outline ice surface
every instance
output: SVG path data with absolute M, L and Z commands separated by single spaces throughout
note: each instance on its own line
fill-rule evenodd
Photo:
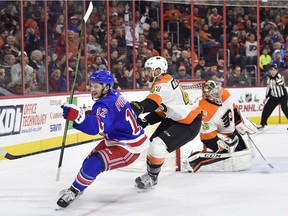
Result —
M 81 165 L 82 161 L 95 145 L 95 143 L 91 143 L 80 146 L 65 149 L 64 158 L 59 182 L 55 181 L 60 151 L 50 152 L 10 161 L 0 161 L 0 216 L 49 216 L 53 215 L 86 216 L 163 216 L 262 216 L 288 216 L 288 134 L 287 125 L 272 125 L 265 128 L 264 131 L 252 137 L 256 144 L 266 158 L 275 168 L 271 170 L 257 152 L 253 167 L 247 171 L 226 173 L 208 172 L 201 172 L 192 174 L 180 172 L 162 172 L 159 177 L 159 182 L 155 189 L 145 193 L 138 193 L 134 186 L 134 179 L 141 173 L 124 171 L 112 171 L 101 174 L 91 186 L 86 190 L 84 194 L 67 208 L 60 211 L 55 211 L 58 194 L 61 190 L 70 186 Z

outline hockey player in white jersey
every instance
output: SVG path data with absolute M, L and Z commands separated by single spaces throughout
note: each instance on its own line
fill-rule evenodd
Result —
M 190 172 L 195 172 L 199 170 L 204 171 L 237 171 L 247 169 L 252 165 L 253 151 L 250 135 L 258 132 L 256 125 L 243 116 L 231 99 L 229 91 L 221 87 L 220 83 L 210 80 L 208 80 L 205 84 L 203 91 L 203 97 L 199 103 L 199 104 L 202 109 L 202 126 L 200 132 L 200 138 L 204 145 L 204 151 L 200 151 L 192 152 L 185 163 L 186 169 Z
M 135 179 L 136 185 L 139 189 L 148 189 L 157 184 L 160 171 L 165 159 L 166 152 L 172 152 L 195 138 L 199 133 L 201 125 L 201 109 L 197 104 L 193 104 L 189 99 L 188 93 L 182 89 L 177 80 L 174 79 L 171 75 L 166 73 L 168 68 L 168 64 L 165 58 L 160 56 L 156 56 L 146 60 L 144 68 L 154 81 L 150 90 L 150 94 L 142 102 L 132 101 L 130 104 L 137 116 L 142 113 L 150 113 L 142 119 L 138 119 L 137 121 L 144 129 L 148 124 L 152 125 L 156 123 L 161 122 L 150 138 L 150 143 L 147 155 L 147 173 L 140 176 Z

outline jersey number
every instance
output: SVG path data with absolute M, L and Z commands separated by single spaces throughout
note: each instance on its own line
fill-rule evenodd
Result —
M 126 109 L 126 122 L 127 120 L 130 124 L 133 131 L 133 133 L 132 131 L 133 135 L 135 135 L 139 134 L 141 130 L 140 131 L 140 126 L 138 126 L 137 122 L 134 117 L 130 110 L 128 109 Z
M 171 83 L 173 90 L 177 88 L 178 86 L 180 89 L 182 94 L 183 100 L 185 105 L 190 104 L 188 105 L 192 105 L 192 103 L 189 98 L 189 94 L 184 89 L 183 90 L 181 86 L 179 86 L 179 84 L 174 78 L 171 82 Z

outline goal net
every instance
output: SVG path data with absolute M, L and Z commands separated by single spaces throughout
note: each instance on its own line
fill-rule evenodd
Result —
M 170 154 L 167 152 L 164 163 L 160 171 L 181 171 L 183 163 L 187 158 L 190 154 L 193 148 L 193 151 L 198 150 L 202 150 L 203 146 L 198 135 L 196 138 L 180 148 Z M 199 80 L 195 81 L 191 80 L 187 80 L 183 81 L 181 79 L 180 84 L 183 89 L 188 92 L 190 100 L 194 103 L 198 103 L 202 96 L 202 90 L 204 82 Z M 146 159 L 147 151 L 144 151 L 135 162 L 130 165 L 126 167 L 122 168 L 122 170 L 127 171 L 133 171 L 146 172 Z M 147 126 L 145 129 L 147 136 L 150 137 L 158 126 L 158 124 L 154 124 L 156 125 Z M 181 136 L 181 134 L 178 135 Z

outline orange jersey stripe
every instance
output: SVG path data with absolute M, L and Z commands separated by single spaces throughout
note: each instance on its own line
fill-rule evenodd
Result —
M 181 120 L 176 121 L 183 124 L 189 124 L 201 113 L 201 109 L 202 108 L 198 107 L 196 109 L 191 111 L 186 117 L 187 118 L 185 118 Z
M 156 158 L 150 155 L 147 155 L 147 160 L 153 164 L 158 165 L 162 165 L 164 163 L 165 159 L 166 158 Z
M 200 139 L 203 140 L 207 140 L 212 139 L 216 137 L 218 133 L 218 131 L 214 130 L 216 131 L 214 131 L 210 133 L 204 134 L 205 133 L 200 133 Z

